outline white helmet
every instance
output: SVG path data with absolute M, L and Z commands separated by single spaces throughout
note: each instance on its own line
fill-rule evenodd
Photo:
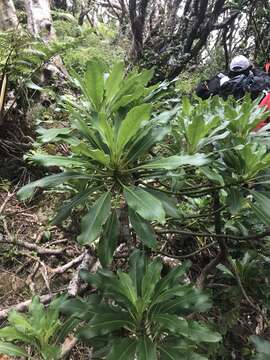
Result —
M 233 58 L 230 64 L 230 70 L 234 72 L 240 72 L 248 69 L 251 65 L 250 61 L 244 56 L 242 55 L 238 55 Z

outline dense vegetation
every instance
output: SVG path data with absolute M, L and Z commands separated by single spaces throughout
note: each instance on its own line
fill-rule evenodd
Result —
M 253 129 L 270 114 L 247 96 L 239 101 L 214 97 L 204 101 L 194 96 L 194 87 L 198 80 L 214 74 L 227 66 L 230 58 L 242 50 L 261 65 L 269 52 L 269 10 L 266 2 L 238 1 L 136 1 L 53 1 L 50 22 L 36 34 L 30 30 L 29 9 L 25 11 L 20 1 L 15 1 L 16 10 L 7 29 L 0 13 L 0 197 L 0 358 L 45 359 L 86 359 L 161 360 L 178 359 L 193 360 L 270 359 L 269 313 L 270 309 L 269 264 L 270 259 L 269 124 L 258 130 Z M 11 1 L 4 0 L 3 5 L 12 10 Z

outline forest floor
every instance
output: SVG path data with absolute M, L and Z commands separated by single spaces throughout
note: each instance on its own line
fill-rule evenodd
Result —
M 22 152 L 17 159 L 14 157 L 2 156 L 0 150 L 0 163 L 4 165 L 0 166 L 0 327 L 7 325 L 7 310 L 27 301 L 35 294 L 48 298 L 52 295 L 68 292 L 78 274 L 78 270 L 84 258 L 85 249 L 76 242 L 76 238 L 80 230 L 80 212 L 74 212 L 72 218 L 57 226 L 51 226 L 49 222 L 65 199 L 65 193 L 37 192 L 33 199 L 24 203 L 16 199 L 16 194 L 20 187 L 26 183 L 44 176 L 43 170 L 24 164 Z M 259 333 L 263 327 L 263 318 L 247 306 L 242 307 L 242 311 L 230 305 L 231 294 L 224 292 L 221 296 L 218 292 L 216 301 L 222 303 L 223 310 L 222 314 L 219 307 L 213 307 L 209 316 L 213 322 L 218 322 L 221 329 L 224 325 L 224 331 L 231 323 L 224 346 L 233 344 L 234 352 L 237 356 L 250 334 Z M 190 254 L 199 248 L 195 238 L 173 237 L 168 241 L 163 238 L 165 246 L 161 248 L 164 253 L 174 254 L 176 258 Z M 198 275 L 211 258 L 216 255 L 213 249 L 200 252 L 200 256 L 188 256 L 193 263 L 192 270 L 188 275 L 190 280 L 195 281 Z M 85 360 L 91 358 L 90 349 L 77 343 L 70 353 L 69 360 Z M 113 264 L 113 268 L 126 268 L 125 248 L 122 248 Z M 95 256 L 91 264 L 97 264 Z M 92 265 L 88 263 L 88 268 L 93 271 Z M 8 356 L 3 359 L 0 354 L 0 360 L 8 360 Z M 162 256 L 163 262 L 169 259 Z M 169 258 L 172 263 L 174 258 Z M 176 265 L 180 260 L 175 260 Z
M 76 234 L 75 224 L 71 223 L 67 228 L 56 226 L 48 226 L 48 219 L 52 216 L 55 203 L 61 198 L 50 194 L 35 197 L 35 201 L 27 204 L 20 202 L 16 199 L 17 187 L 10 186 L 8 182 L 3 181 L 0 185 L 0 300 L 0 326 L 6 325 L 6 318 L 3 314 L 5 310 L 29 300 L 34 293 L 40 296 L 61 293 L 66 291 L 79 265 L 82 261 L 84 249 L 78 246 L 75 240 Z M 77 345 L 73 350 L 70 359 L 89 359 L 88 350 Z

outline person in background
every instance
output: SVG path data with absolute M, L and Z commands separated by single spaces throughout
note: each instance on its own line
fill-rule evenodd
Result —
M 267 61 L 264 65 L 264 69 L 265 73 L 267 73 L 270 77 L 270 56 L 267 60 Z
M 233 58 L 230 64 L 228 73 L 224 72 L 218 74 L 211 79 L 202 81 L 196 88 L 196 94 L 203 99 L 207 99 L 212 96 L 218 95 L 225 99 L 229 96 L 233 96 L 237 99 L 241 99 L 246 93 L 250 93 L 251 97 L 254 99 L 264 92 L 270 90 L 270 78 L 266 73 L 254 67 L 250 61 L 244 55 L 238 55 Z

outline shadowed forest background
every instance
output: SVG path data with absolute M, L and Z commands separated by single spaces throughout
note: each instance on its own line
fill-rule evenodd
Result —
M 270 0 L 84 0 L 0 0 L 0 359 L 21 359 L 194 360 L 270 360 L 269 312 L 270 308 L 270 181 L 269 172 L 270 160 L 269 109 L 258 105 L 270 88 L 264 88 L 253 101 L 248 92 L 239 100 L 214 96 L 202 101 L 196 94 L 196 86 L 222 72 L 228 74 L 231 60 L 237 55 L 245 55 L 255 68 L 269 78 L 270 46 Z

